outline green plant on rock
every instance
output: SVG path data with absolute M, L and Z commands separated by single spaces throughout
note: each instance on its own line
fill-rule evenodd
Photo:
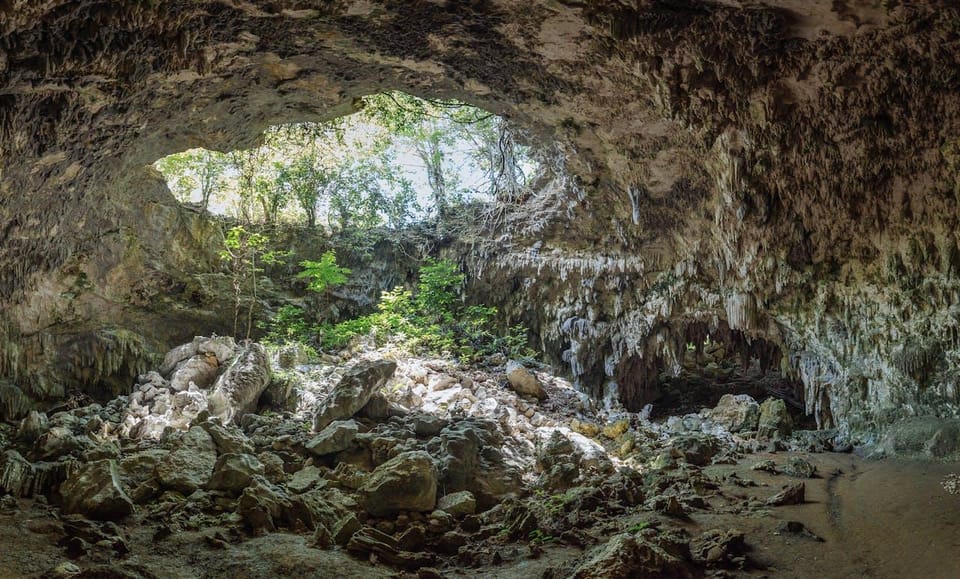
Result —
M 299 263 L 304 269 L 295 277 L 308 280 L 308 289 L 318 293 L 323 293 L 327 288 L 344 284 L 351 272 L 349 268 L 338 266 L 336 262 L 336 257 L 333 251 L 326 251 L 319 261 L 304 260 Z

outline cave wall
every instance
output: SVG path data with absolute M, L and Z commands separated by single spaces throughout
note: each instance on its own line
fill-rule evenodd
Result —
M 807 409 L 822 425 L 874 430 L 904 414 L 954 414 L 958 407 L 958 279 L 957 198 L 960 193 L 960 13 L 951 1 L 877 2 L 860 0 L 674 1 L 369 1 L 243 0 L 139 2 L 16 0 L 0 4 L 0 298 L 3 304 L 2 370 L 35 397 L 55 397 L 76 381 L 52 366 L 72 337 L 130 330 L 159 345 L 192 328 L 216 323 L 216 309 L 190 302 L 193 275 L 211 265 L 195 231 L 147 165 L 163 155 L 196 146 L 223 150 L 248 145 L 270 124 L 346 115 L 359 96 L 390 88 L 427 96 L 459 98 L 507 116 L 537 139 L 553 142 L 563 169 L 521 205 L 485 223 L 487 234 L 466 259 L 477 289 L 500 302 L 508 316 L 534 326 L 547 353 L 566 363 L 585 388 L 600 396 L 628 359 L 674 364 L 683 329 L 693 324 L 728 327 L 781 346 L 785 368 L 805 382 Z

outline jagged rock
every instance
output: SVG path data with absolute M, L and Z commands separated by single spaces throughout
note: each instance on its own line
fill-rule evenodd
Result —
M 628 419 L 621 419 L 611 423 L 604 427 L 602 432 L 605 437 L 613 440 L 617 439 L 628 431 L 630 425 Z
M 357 415 L 379 423 L 395 416 L 403 416 L 406 414 L 405 410 L 389 401 L 386 396 L 375 391 L 365 406 L 358 411 Z
M 354 513 L 349 513 L 336 522 L 331 530 L 333 542 L 338 545 L 345 546 L 349 541 L 362 527 L 362 525 Z
M 237 512 L 241 517 L 248 530 L 255 535 L 276 530 L 284 511 L 289 505 L 289 499 L 281 490 L 260 477 L 254 477 L 249 485 L 243 491 L 237 504 Z
M 323 456 L 343 451 L 349 448 L 356 437 L 358 430 L 357 423 L 351 420 L 333 422 L 325 428 L 305 445 L 305 448 L 312 454 L 316 456 Z
M 765 459 L 751 466 L 751 470 L 758 471 L 763 471 L 768 472 L 772 474 L 777 474 L 780 472 L 779 468 L 774 460 L 769 459 Z
M 472 493 L 468 491 L 462 491 L 445 495 L 438 500 L 437 505 L 437 509 L 441 510 L 454 517 L 459 517 L 476 513 L 477 504 L 476 499 Z
M 782 438 L 789 436 L 791 434 L 793 427 L 792 419 L 783 400 L 775 398 L 769 398 L 760 405 L 760 414 L 758 422 L 758 438 L 771 438 L 778 435 Z
M 742 394 L 737 395 L 725 394 L 721 398 L 716 407 L 709 412 L 709 418 L 734 433 L 756 430 L 760 415 L 760 407 L 754 399 L 748 395 Z
M 230 453 L 239 454 L 252 454 L 254 450 L 253 446 L 240 430 L 232 426 L 225 426 L 209 421 L 204 421 L 199 424 L 211 437 L 219 454 L 225 454 Z
M 29 443 L 36 441 L 49 427 L 49 422 L 46 414 L 31 410 L 26 417 L 21 420 L 17 433 L 17 439 Z
M 713 529 L 705 532 L 692 543 L 691 548 L 694 560 L 708 567 L 723 566 L 741 566 L 744 561 L 743 557 L 747 551 L 744 533 L 736 530 L 727 530 Z
M 697 466 L 704 466 L 709 465 L 711 461 L 722 449 L 722 444 L 716 437 L 708 435 L 690 434 L 674 437 L 670 444 L 671 451 L 677 458 L 682 458 L 690 464 Z
M 119 520 L 132 513 L 134 508 L 132 501 L 122 489 L 116 461 L 112 460 L 101 460 L 80 466 L 74 471 L 60 487 L 60 493 L 63 499 L 65 513 L 77 513 L 98 520 Z
M 781 469 L 783 473 L 789 476 L 799 478 L 812 478 L 816 477 L 817 468 L 808 461 L 800 457 L 791 457 Z
M 207 487 L 213 490 L 221 490 L 234 493 L 238 493 L 248 486 L 253 476 L 262 476 L 264 472 L 264 466 L 256 457 L 249 454 L 229 454 L 220 455 L 217 461 Z
M 198 354 L 179 364 L 170 377 L 170 388 L 176 391 L 188 390 L 191 383 L 201 389 L 207 389 L 213 384 L 217 377 L 219 370 L 219 364 L 215 355 L 211 354 Z
M 449 421 L 434 415 L 426 414 L 418 414 L 412 418 L 414 431 L 417 437 L 432 437 L 438 434 L 449 425 Z
M 306 466 L 294 473 L 286 484 L 286 487 L 292 492 L 298 494 L 306 492 L 319 485 L 322 480 L 322 473 L 316 466 Z
M 284 468 L 284 462 L 282 458 L 273 452 L 264 451 L 256 455 L 264 466 L 265 470 L 264 477 L 270 482 L 277 485 L 286 479 L 286 474 Z
M 627 534 L 621 534 L 613 537 L 605 544 L 594 549 L 583 563 L 575 569 L 572 575 L 572 579 L 592 579 L 602 577 L 606 579 L 631 579 L 637 577 L 693 577 L 694 575 L 684 562 L 644 539 Z
M 506 371 L 507 379 L 509 384 L 514 391 L 523 396 L 532 396 L 542 401 L 547 399 L 548 395 L 539 380 L 528 370 L 521 363 L 514 361 L 507 362 Z
M 194 341 L 179 346 L 167 352 L 159 369 L 159 372 L 162 376 L 169 377 L 178 364 L 195 356 L 198 354 L 198 343 Z
M 153 448 L 127 454 L 120 459 L 118 467 L 123 487 L 127 489 L 135 489 L 145 483 L 154 479 L 158 464 L 169 454 L 168 450 L 161 448 Z
M 600 427 L 595 423 L 587 421 L 582 421 L 578 419 L 573 419 L 570 424 L 570 429 L 577 433 L 590 438 L 594 438 L 598 436 L 601 431 Z
M 802 504 L 805 499 L 805 485 L 801 481 L 784 486 L 782 490 L 767 500 L 766 504 L 772 506 L 780 506 Z
M 892 456 L 926 458 L 932 458 L 944 460 L 954 457 L 960 457 L 960 419 L 946 419 L 934 417 L 914 417 L 901 420 L 889 428 L 880 445 L 887 455 Z
M 194 426 L 179 439 L 173 451 L 161 460 L 156 469 L 158 480 L 166 488 L 188 494 L 205 486 L 210 479 L 217 461 L 216 447 L 212 438 L 204 429 L 198 426 Z
M 20 388 L 12 384 L 6 383 L 0 383 L 0 421 L 11 421 L 18 420 L 25 416 L 30 410 L 32 405 L 31 400 L 24 394 Z
M 395 514 L 400 511 L 432 511 L 436 505 L 437 484 L 438 480 L 437 470 L 430 455 L 422 451 L 411 451 L 399 455 L 376 468 L 359 489 L 362 499 L 362 505 L 367 512 L 375 516 L 386 516 Z
M 423 553 L 411 553 L 400 551 L 397 540 L 387 534 L 369 527 L 365 527 L 354 533 L 347 544 L 347 550 L 352 553 L 367 558 L 375 556 L 389 565 L 409 569 L 415 569 L 433 564 L 437 559 L 434 555 Z
M 15 450 L 6 450 L 0 456 L 0 489 L 16 497 L 30 496 L 32 494 L 35 475 L 35 467 Z
M 218 378 L 208 399 L 210 415 L 217 418 L 225 425 L 238 420 L 245 414 L 255 410 L 257 401 L 270 382 L 270 363 L 266 351 L 262 345 L 253 342 L 247 346 L 232 362 L 225 372 Z
M 482 511 L 507 498 L 519 494 L 522 487 L 520 469 L 507 461 L 502 451 L 503 439 L 495 422 L 479 419 L 466 419 L 449 424 L 440 434 L 440 448 L 436 453 L 441 484 L 448 493 L 469 489 L 475 496 Z
M 350 418 L 365 406 L 375 392 L 384 386 L 393 375 L 397 366 L 395 362 L 386 360 L 377 360 L 373 361 L 362 361 L 356 364 L 350 371 L 346 373 L 330 394 L 318 405 L 314 417 L 314 430 L 319 432 L 336 420 L 342 420 Z
M 195 339 L 197 343 L 197 352 L 200 354 L 211 354 L 216 357 L 217 362 L 221 366 L 228 363 L 236 357 L 237 353 L 237 346 L 235 341 L 232 337 L 226 336 L 206 338 L 202 337 Z

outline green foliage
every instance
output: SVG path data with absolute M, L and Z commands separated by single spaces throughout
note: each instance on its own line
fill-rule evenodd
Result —
M 484 356 L 499 352 L 515 357 L 533 355 L 526 342 L 527 328 L 518 325 L 511 328 L 506 336 L 499 336 L 494 327 L 497 308 L 479 305 L 465 306 L 459 297 L 465 278 L 453 262 L 446 260 L 429 260 L 420 269 L 416 294 L 401 287 L 382 294 L 377 313 L 321 328 L 323 347 L 336 349 L 348 344 L 353 337 L 372 332 L 381 341 L 391 337 L 398 338 L 413 350 L 457 356 L 466 363 L 473 363 Z
M 311 339 L 313 331 L 312 325 L 305 320 L 303 309 L 292 305 L 285 305 L 278 309 L 276 316 L 265 325 L 266 333 L 262 341 L 273 344 L 300 343 L 307 344 Z
M 550 535 L 541 529 L 535 529 L 528 534 L 528 539 L 530 543 L 540 545 L 551 542 L 555 541 L 556 537 Z
M 245 301 L 247 305 L 246 326 L 246 338 L 249 339 L 253 324 L 253 310 L 257 300 L 257 274 L 262 271 L 260 263 L 270 263 L 276 260 L 276 253 L 264 251 L 269 241 L 265 235 L 249 231 L 241 226 L 236 226 L 227 231 L 224 241 L 224 248 L 220 253 L 220 257 L 227 265 L 233 289 L 234 314 L 233 335 L 239 337 L 241 311 Z
M 309 280 L 308 289 L 318 293 L 323 293 L 328 287 L 340 285 L 346 282 L 348 276 L 352 271 L 348 268 L 337 266 L 335 254 L 332 250 L 322 254 L 320 261 L 303 260 L 299 263 L 303 269 L 296 277 Z

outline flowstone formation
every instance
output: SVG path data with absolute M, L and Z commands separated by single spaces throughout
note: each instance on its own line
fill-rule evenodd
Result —
M 350 112 L 356 98 L 386 88 L 474 103 L 530 129 L 530 138 L 553 140 L 560 170 L 520 204 L 501 213 L 467 259 L 478 289 L 503 300 L 507 314 L 532 326 L 549 356 L 565 363 L 587 392 L 619 398 L 634 410 L 656 392 L 656 375 L 675 367 L 689 338 L 721 333 L 750 355 L 803 382 L 803 403 L 818 425 L 872 433 L 904 415 L 955 415 L 958 408 L 958 211 L 960 153 L 958 8 L 950 2 L 770 1 L 765 2 L 455 1 L 307 3 L 300 0 L 95 3 L 40 0 L 0 6 L 0 291 L 4 316 L 1 368 L 29 405 L 59 399 L 76 384 L 101 390 L 119 368 L 146 369 L 138 348 L 105 365 L 103 332 L 136 331 L 150 351 L 160 351 L 223 318 L 197 279 L 213 259 L 193 219 L 178 208 L 149 164 L 163 155 L 196 146 L 225 150 L 250 145 L 268 124 L 328 118 Z M 55 364 L 77 339 L 94 345 L 89 376 L 80 380 Z

